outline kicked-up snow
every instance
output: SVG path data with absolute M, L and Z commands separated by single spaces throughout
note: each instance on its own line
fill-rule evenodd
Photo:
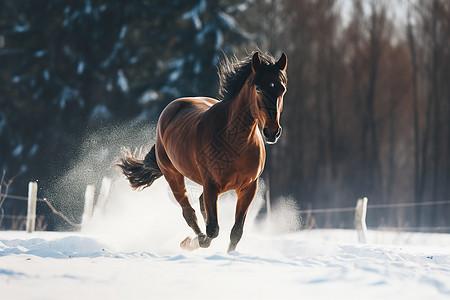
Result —
M 450 299 L 450 235 L 444 234 L 369 231 L 367 244 L 357 244 L 357 233 L 352 230 L 313 230 L 283 233 L 295 216 L 287 207 L 272 212 L 271 222 L 254 222 L 258 199 L 246 225 L 243 238 L 235 253 L 226 254 L 229 233 L 232 223 L 234 199 L 219 200 L 219 222 L 222 231 L 210 248 L 187 252 L 179 249 L 179 242 L 192 233 L 182 218 L 180 209 L 170 200 L 164 183 L 141 193 L 129 191 L 116 182 L 112 188 L 113 197 L 104 212 L 97 212 L 81 232 L 36 232 L 31 234 L 13 231 L 0 231 L 0 299 L 179 299 Z

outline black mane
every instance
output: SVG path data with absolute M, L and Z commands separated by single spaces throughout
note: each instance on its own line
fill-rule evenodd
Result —
M 238 94 L 244 85 L 247 79 L 252 72 L 252 62 L 251 62 L 253 54 L 242 61 L 238 60 L 236 56 L 228 57 L 224 53 L 224 59 L 220 62 L 218 67 L 219 85 L 219 93 L 218 98 L 222 101 L 228 101 L 234 99 Z M 279 70 L 274 66 L 276 62 L 274 58 L 270 54 L 266 54 L 259 52 L 261 63 L 260 69 L 258 70 L 257 75 L 264 72 L 277 72 L 281 82 L 286 83 L 287 79 L 285 74 Z

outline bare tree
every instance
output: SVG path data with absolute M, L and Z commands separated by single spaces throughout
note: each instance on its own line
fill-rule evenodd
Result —
M 416 53 L 416 45 L 415 36 L 413 30 L 413 26 L 411 22 L 412 6 L 409 2 L 407 13 L 407 36 L 410 56 L 412 69 L 412 96 L 414 116 L 413 120 L 414 136 L 414 202 L 419 203 L 423 200 L 421 199 L 420 180 L 420 154 L 420 141 L 419 128 L 420 124 L 419 119 L 418 92 L 418 69 Z M 420 208 L 416 207 L 415 211 L 415 215 L 416 221 L 420 221 Z

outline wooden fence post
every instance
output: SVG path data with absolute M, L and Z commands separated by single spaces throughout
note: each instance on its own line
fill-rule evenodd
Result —
M 361 243 L 366 243 L 367 241 L 366 233 L 367 233 L 366 219 L 367 205 L 368 200 L 365 196 L 364 198 L 358 198 L 357 203 L 355 211 L 355 217 L 354 222 L 355 228 L 357 231 L 358 237 L 358 241 Z
M 36 214 L 37 194 L 37 182 L 31 182 L 29 183 L 28 192 L 28 198 L 27 215 L 26 230 L 28 233 L 32 233 L 35 229 Z
M 105 177 L 102 179 L 102 183 L 97 201 L 95 209 L 96 213 L 103 212 L 106 206 L 107 199 L 109 195 L 111 183 L 111 179 Z
M 95 186 L 93 185 L 87 185 L 85 193 L 85 197 L 84 210 L 82 218 L 82 226 L 86 225 L 90 220 L 92 218 L 93 212 L 94 203 L 95 191 Z

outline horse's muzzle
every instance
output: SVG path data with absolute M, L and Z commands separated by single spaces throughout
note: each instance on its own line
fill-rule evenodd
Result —
M 269 144 L 273 144 L 277 142 L 278 139 L 281 135 L 282 131 L 282 127 L 278 127 L 276 131 L 275 132 L 271 131 L 266 127 L 263 130 L 263 135 L 265 139 L 265 142 Z

